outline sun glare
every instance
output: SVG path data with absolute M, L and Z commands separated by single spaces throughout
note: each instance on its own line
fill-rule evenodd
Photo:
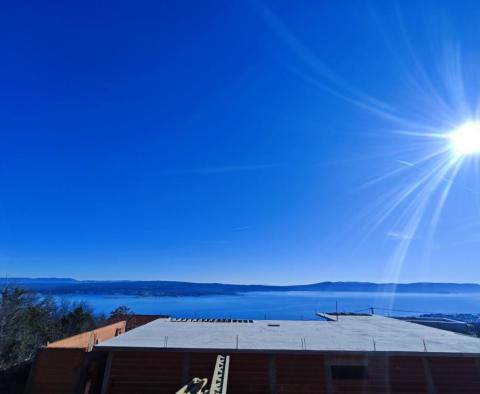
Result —
M 463 124 L 450 134 L 450 138 L 454 152 L 459 156 L 462 156 L 476 154 L 480 154 L 480 121 L 470 121 Z

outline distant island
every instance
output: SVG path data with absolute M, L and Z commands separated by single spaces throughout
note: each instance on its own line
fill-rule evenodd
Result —
M 425 282 L 396 284 L 392 283 L 346 282 L 324 282 L 302 285 L 277 286 L 273 285 L 253 285 L 210 283 L 200 283 L 173 281 L 138 281 L 118 280 L 112 281 L 78 280 L 67 278 L 27 278 L 14 277 L 0 279 L 0 287 L 9 286 L 27 288 L 44 294 L 55 295 L 79 294 L 118 295 L 143 296 L 193 296 L 216 295 L 241 295 L 242 293 L 257 292 L 317 291 L 326 292 L 350 292 L 425 293 L 449 294 L 462 293 L 480 293 L 480 284 L 472 283 L 433 283 Z

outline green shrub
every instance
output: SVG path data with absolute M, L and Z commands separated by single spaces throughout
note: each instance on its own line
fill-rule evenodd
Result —
M 4 370 L 32 359 L 40 346 L 59 339 L 93 329 L 99 325 L 100 319 L 95 316 L 91 308 L 85 303 L 74 304 L 65 302 L 61 303 L 55 302 L 54 298 L 43 296 L 34 292 L 19 288 L 4 288 L 0 294 L 0 370 Z

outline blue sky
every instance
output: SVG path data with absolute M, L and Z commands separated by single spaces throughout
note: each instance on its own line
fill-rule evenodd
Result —
M 474 116 L 464 107 L 478 109 L 480 8 L 476 1 L 385 1 L 225 2 L 221 1 L 123 2 L 82 2 L 75 5 L 53 1 L 30 4 L 15 2 L 5 6 L 0 17 L 0 54 L 0 272 L 13 276 L 67 276 L 82 279 L 153 279 L 247 283 L 305 283 L 332 280 L 480 282 L 480 206 L 477 158 L 469 157 L 455 176 L 445 174 L 427 201 L 410 195 L 390 210 L 389 206 L 427 170 L 414 163 L 439 141 L 411 134 L 437 130 L 442 132 Z M 448 195 L 436 222 L 435 207 L 448 183 Z

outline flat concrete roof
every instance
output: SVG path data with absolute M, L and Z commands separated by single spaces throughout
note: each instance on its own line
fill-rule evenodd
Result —
M 172 319 L 159 319 L 114 338 L 101 343 L 95 348 L 107 350 L 157 349 L 195 351 L 233 350 L 258 352 L 279 351 L 366 351 L 417 352 L 454 353 L 480 353 L 480 339 L 417 324 L 379 316 L 339 316 L 339 321 L 287 321 L 255 320 L 248 322 L 210 322 L 176 321 Z

